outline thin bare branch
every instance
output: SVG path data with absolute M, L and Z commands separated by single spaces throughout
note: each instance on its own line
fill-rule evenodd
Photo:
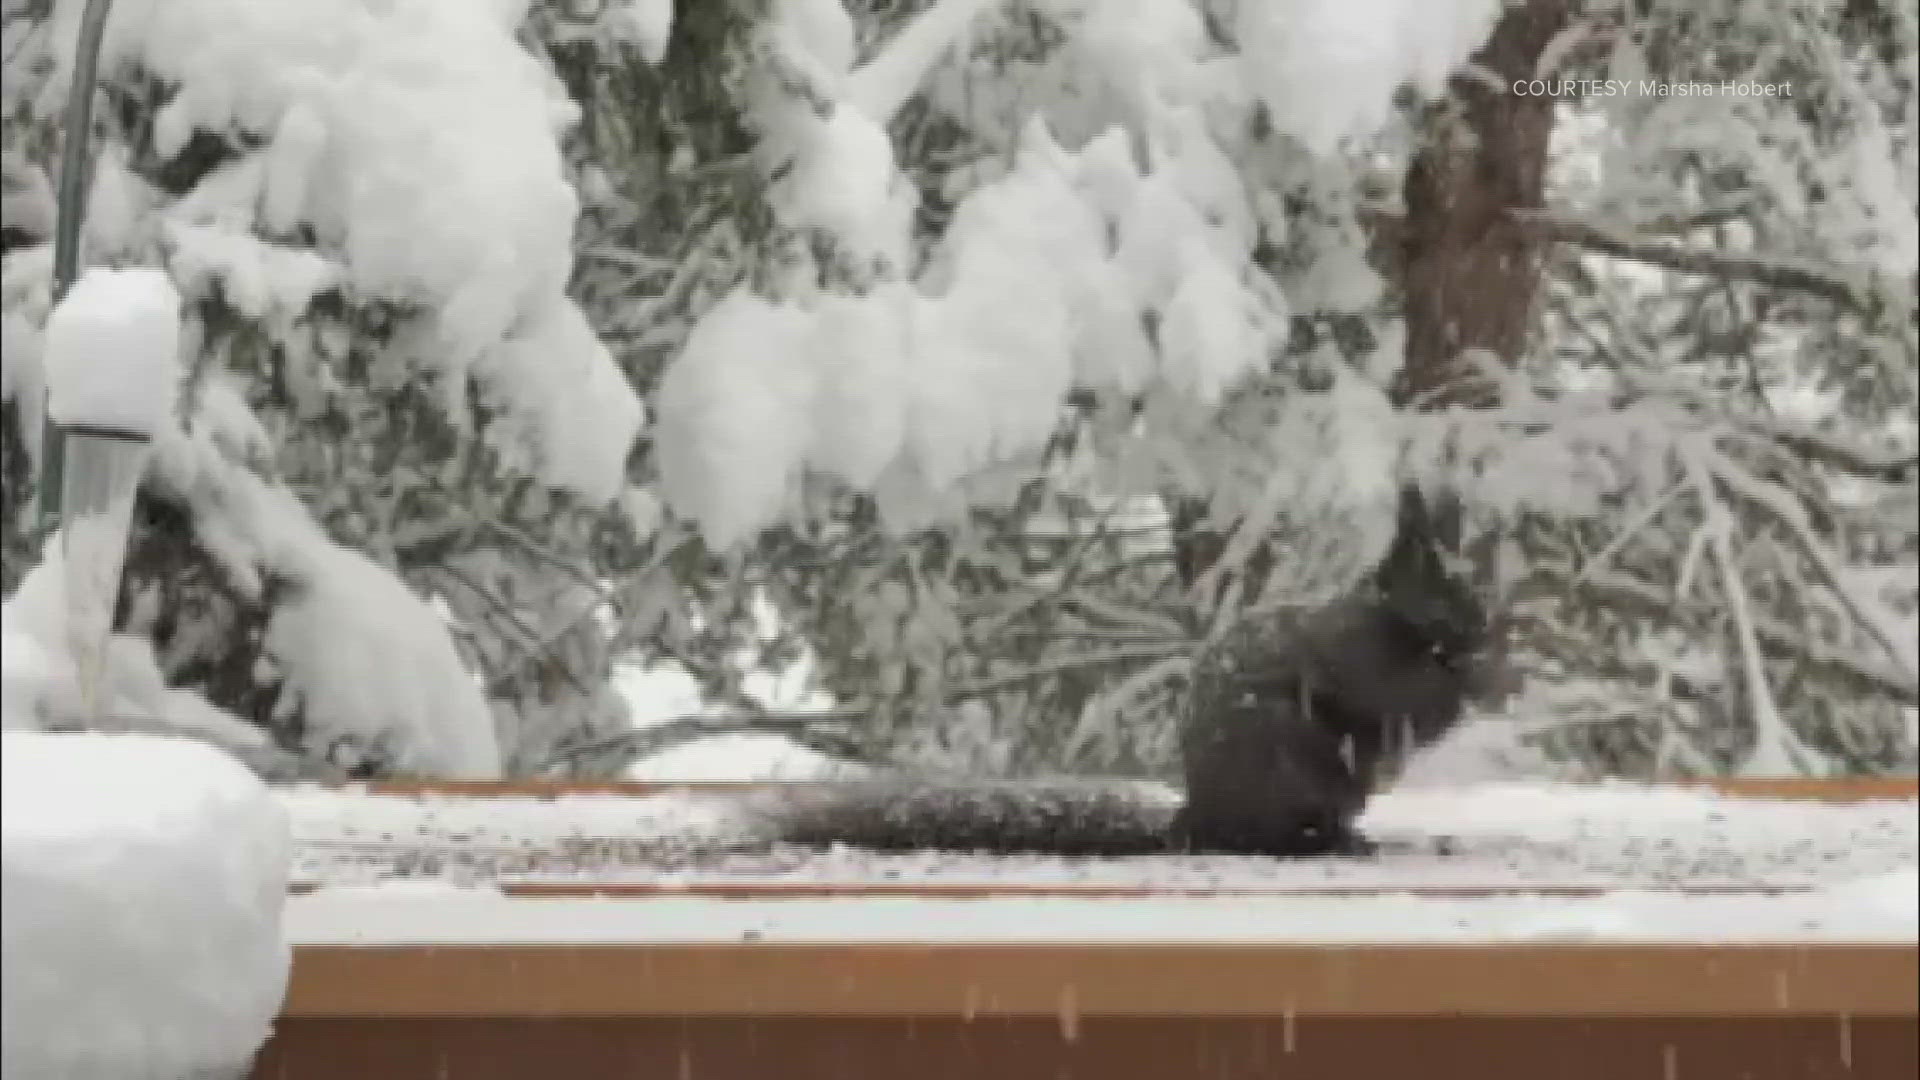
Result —
M 1013 673 L 954 683 L 946 687 L 946 696 L 952 700 L 989 693 L 1050 677 L 1075 668 L 1125 662 L 1135 660 L 1158 660 L 1167 657 L 1173 650 L 1164 645 L 1126 645 L 1074 655 L 1054 658 Z

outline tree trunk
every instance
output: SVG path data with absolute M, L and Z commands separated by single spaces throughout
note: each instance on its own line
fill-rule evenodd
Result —
M 1404 302 L 1407 354 L 1395 395 L 1401 403 L 1481 404 L 1485 395 L 1461 369 L 1462 353 L 1479 348 L 1510 364 L 1524 352 L 1534 323 L 1535 304 L 1548 241 L 1516 219 L 1511 210 L 1540 207 L 1556 102 L 1550 97 L 1513 94 L 1514 81 L 1532 78 L 1543 48 L 1567 22 L 1567 0 L 1530 0 L 1508 10 L 1472 62 L 1480 74 L 1455 77 L 1450 100 L 1433 109 L 1426 137 L 1403 182 L 1404 219 L 1400 227 L 1397 275 Z

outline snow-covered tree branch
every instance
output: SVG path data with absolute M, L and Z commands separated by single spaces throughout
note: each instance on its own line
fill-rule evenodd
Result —
M 151 651 L 159 688 L 268 734 L 274 750 L 350 773 L 607 769 L 660 741 L 631 728 L 614 665 L 671 662 L 699 683 L 710 709 L 752 726 L 754 679 L 804 667 L 862 752 L 1003 771 L 1167 769 L 1197 658 L 1246 627 L 1343 596 L 1388 549 L 1402 485 L 1448 491 L 1462 509 L 1447 538 L 1509 612 L 1529 682 L 1511 736 L 1590 772 L 1911 768 L 1920 439 L 1915 440 L 1915 19 L 1891 5 L 1536 0 L 648 0 L 118 1 L 106 36 L 83 262 L 164 267 L 185 299 L 180 411 L 141 498 L 118 630 Z M 4 504 L 8 610 L 26 616 L 47 548 L 35 528 L 54 162 L 78 3 L 5 7 Z M 1592 92 L 1608 84 L 1791 83 L 1785 98 Z M 491 768 L 454 766 L 440 737 L 496 747 Z M 1586 80 L 1587 91 L 1522 92 L 1526 79 Z

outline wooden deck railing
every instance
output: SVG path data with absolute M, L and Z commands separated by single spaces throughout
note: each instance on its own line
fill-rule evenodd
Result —
M 1920 955 L 1912 944 L 1631 944 L 1552 942 L 1478 945 L 801 943 L 746 942 L 576 945 L 299 946 L 282 1021 L 253 1073 L 257 1080 L 359 1077 L 483 1080 L 582 1078 L 1012 1080 L 1030 1078 L 1530 1077 L 1569 1079 L 1911 1077 L 1920 1066 Z M 523 883 L 511 891 L 527 900 L 592 895 L 643 906 L 650 897 L 696 895 L 757 901 L 889 894 L 981 901 L 1035 895 L 1098 896 L 1118 904 L 1167 896 L 1166 890 L 1108 886 L 741 883 Z M 1834 782 L 1741 782 L 1711 785 L 1729 795 L 1838 801 L 1917 797 L 1913 779 Z M 375 785 L 379 793 L 546 797 L 583 792 L 646 794 L 689 786 L 507 784 Z M 1479 890 L 1450 888 L 1419 892 L 1468 897 Z

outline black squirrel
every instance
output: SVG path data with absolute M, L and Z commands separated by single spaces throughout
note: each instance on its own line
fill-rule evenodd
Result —
M 818 846 L 839 844 L 885 850 L 937 849 L 1082 855 L 1117 855 L 1188 851 L 1293 856 L 1366 853 L 1371 847 L 1353 826 L 1371 793 L 1406 753 L 1437 740 L 1458 722 L 1470 700 L 1502 688 L 1493 622 L 1475 589 L 1440 554 L 1451 525 L 1411 488 L 1402 494 L 1395 538 L 1381 562 L 1349 596 L 1304 618 L 1249 623 L 1212 648 L 1196 665 L 1182 728 L 1185 799 L 1151 785 L 1096 781 L 1020 782 L 936 781 L 895 778 L 832 785 L 762 806 L 770 834 L 783 842 Z

